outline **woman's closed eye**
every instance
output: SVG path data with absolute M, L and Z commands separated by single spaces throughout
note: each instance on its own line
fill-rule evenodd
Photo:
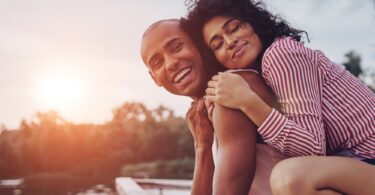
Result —
M 217 38 L 211 42 L 210 47 L 213 51 L 214 50 L 220 49 L 220 48 L 223 44 L 223 40 L 219 38 Z
M 241 26 L 241 22 L 238 20 L 235 20 L 231 21 L 228 25 L 227 30 L 229 33 L 233 33 L 237 31 L 240 27 Z

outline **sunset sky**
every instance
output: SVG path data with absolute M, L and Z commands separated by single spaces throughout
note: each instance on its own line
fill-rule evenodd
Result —
M 111 119 L 112 109 L 127 101 L 139 101 L 152 108 L 162 104 L 176 111 L 177 115 L 184 115 L 190 102 L 188 98 L 175 96 L 156 86 L 148 74 L 139 54 L 140 39 L 144 30 L 153 22 L 162 19 L 184 17 L 186 10 L 184 0 L 49 0 L 0 0 L 0 123 L 9 128 L 17 128 L 22 118 L 30 120 L 35 112 L 55 109 L 67 120 L 77 123 L 102 123 Z M 361 54 L 363 68 L 375 71 L 375 2 L 370 0 L 267 0 L 265 2 L 273 13 L 279 13 L 294 26 L 306 30 L 312 39 L 307 46 L 324 51 L 333 61 L 340 63 L 344 61 L 344 54 L 352 49 Z

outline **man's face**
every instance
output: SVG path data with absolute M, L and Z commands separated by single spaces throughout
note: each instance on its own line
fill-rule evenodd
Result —
M 206 86 L 205 79 L 206 74 L 203 68 L 202 58 L 197 49 L 185 32 L 181 29 L 177 20 L 172 20 L 170 21 L 164 21 L 156 25 L 146 32 L 142 40 L 141 47 L 141 55 L 144 62 L 147 66 L 151 75 L 156 83 L 158 85 L 163 87 L 173 94 L 194 97 L 198 97 L 203 95 L 205 86 Z

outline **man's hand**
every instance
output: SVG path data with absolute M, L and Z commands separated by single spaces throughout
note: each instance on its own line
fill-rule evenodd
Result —
M 186 115 L 186 120 L 187 118 L 189 128 L 193 136 L 195 142 L 195 146 L 198 150 L 198 148 L 208 147 L 212 147 L 214 137 L 213 132 L 213 127 L 208 117 L 206 108 L 203 99 L 200 99 L 194 102 L 193 102 L 189 110 Z
M 214 137 L 213 132 L 213 127 L 207 116 L 207 112 L 204 104 L 204 100 L 200 99 L 195 102 L 193 102 L 189 110 L 186 115 L 186 120 L 187 118 L 189 128 L 194 138 L 195 142 L 195 164 L 193 182 L 191 192 L 192 195 L 212 195 L 212 185 L 214 170 L 214 166 L 212 152 L 212 146 Z

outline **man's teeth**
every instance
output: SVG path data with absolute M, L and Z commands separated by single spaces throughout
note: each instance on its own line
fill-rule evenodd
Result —
M 191 68 L 187 68 L 183 70 L 175 76 L 174 81 L 176 83 L 180 82 L 182 79 L 184 77 L 190 72 Z

